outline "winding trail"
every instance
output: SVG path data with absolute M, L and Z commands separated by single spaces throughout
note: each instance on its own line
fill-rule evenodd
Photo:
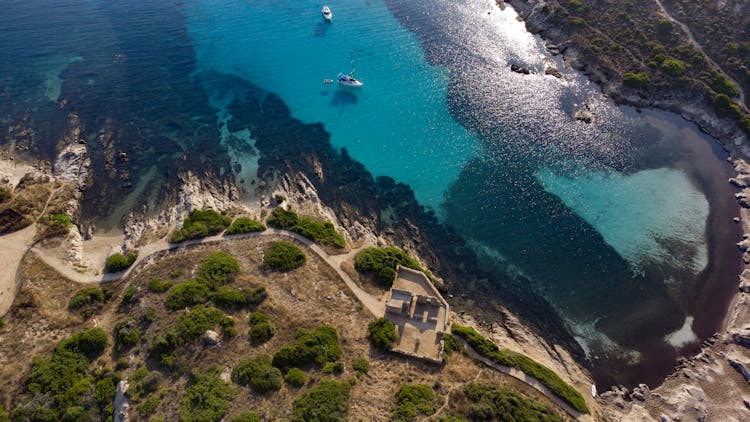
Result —
M 20 263 L 23 257 L 35 244 L 34 238 L 37 232 L 36 225 L 45 213 L 51 200 L 60 188 L 51 190 L 40 213 L 33 222 L 26 227 L 15 232 L 0 237 L 0 280 L 0 317 L 5 315 L 10 308 L 15 298 L 19 283 L 19 275 Z
M 745 100 L 745 94 L 741 86 L 727 73 L 723 69 L 718 63 L 713 60 L 703 48 L 701 44 L 696 40 L 688 26 L 675 18 L 668 12 L 660 0 L 654 0 L 664 15 L 671 21 L 678 25 L 685 33 L 692 44 L 703 53 L 709 63 L 724 74 L 738 89 L 740 102 L 741 107 L 747 111 Z
M 34 253 L 48 265 L 69 279 L 81 283 L 107 283 L 125 278 L 141 264 L 155 254 L 164 251 L 174 251 L 188 248 L 195 245 L 205 245 L 257 237 L 287 237 L 299 241 L 316 254 L 334 270 L 357 298 L 374 316 L 379 317 L 385 315 L 385 305 L 376 298 L 359 287 L 341 268 L 341 263 L 352 258 L 362 247 L 352 250 L 346 254 L 336 255 L 330 255 L 318 245 L 312 241 L 296 233 L 279 229 L 269 228 L 266 231 L 233 235 L 224 235 L 220 234 L 200 239 L 190 240 L 176 244 L 169 243 L 164 239 L 148 244 L 140 248 L 138 258 L 126 271 L 96 275 L 81 274 L 64 262 L 41 248 L 32 247 L 30 251 Z

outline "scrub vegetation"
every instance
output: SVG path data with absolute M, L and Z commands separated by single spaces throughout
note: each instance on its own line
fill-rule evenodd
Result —
M 225 230 L 231 224 L 231 219 L 213 210 L 193 210 L 185 220 L 181 229 L 174 232 L 170 238 L 170 242 L 177 243 L 193 239 L 198 239 L 217 234 Z
M 299 217 L 294 211 L 288 210 L 278 207 L 272 213 L 268 220 L 268 224 L 278 228 L 293 231 L 317 243 L 342 248 L 346 246 L 345 239 L 336 230 L 331 222 L 319 220 L 309 217 Z
M 396 276 L 396 267 L 399 265 L 420 271 L 424 271 L 417 260 L 412 258 L 402 250 L 392 246 L 382 248 L 367 248 L 357 253 L 355 257 L 355 267 L 358 272 L 365 274 L 372 274 L 377 282 L 388 288 L 392 285 Z

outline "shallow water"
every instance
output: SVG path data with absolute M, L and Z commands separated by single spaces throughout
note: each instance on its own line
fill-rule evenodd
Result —
M 579 73 L 563 68 L 559 58 L 548 56 L 540 39 L 529 34 L 510 8 L 500 12 L 493 0 L 436 1 L 425 3 L 402 0 L 354 0 L 332 4 L 334 24 L 325 24 L 314 1 L 188 0 L 178 3 L 64 1 L 54 10 L 12 0 L 0 22 L 7 31 L 0 41 L 1 96 L 1 113 L 39 115 L 40 141 L 52 154 L 66 117 L 57 104 L 64 99 L 93 119 L 109 116 L 132 124 L 120 135 L 136 168 L 135 187 L 149 193 L 153 187 L 137 176 L 171 177 L 169 164 L 182 148 L 204 152 L 188 157 L 208 163 L 220 155 L 210 151 L 217 143 L 253 144 L 253 132 L 230 133 L 228 104 L 241 92 L 214 78 L 217 72 L 243 78 L 262 89 L 279 95 L 293 116 L 305 122 L 322 122 L 334 146 L 344 148 L 375 175 L 385 175 L 410 185 L 418 199 L 469 242 L 499 277 L 528 285 L 529 294 L 542 294 L 561 314 L 593 363 L 596 377 L 606 383 L 656 382 L 672 365 L 677 354 L 685 352 L 716 329 L 732 291 L 739 264 L 735 243 L 739 229 L 729 220 L 738 212 L 725 179 L 731 174 L 722 151 L 694 126 L 669 113 L 616 107 Z M 322 83 L 353 66 L 365 86 L 355 90 Z M 257 167 L 257 154 L 238 155 L 244 178 L 250 178 Z M 595 114 L 592 125 L 576 121 L 572 115 L 585 108 Z M 509 71 L 511 62 L 529 67 L 533 74 L 523 75 Z M 546 66 L 557 66 L 565 75 L 561 80 L 544 74 Z M 96 128 L 88 128 L 92 149 L 98 149 Z M 110 170 L 103 161 L 93 166 L 104 175 Z M 122 203 L 134 203 L 133 194 Z

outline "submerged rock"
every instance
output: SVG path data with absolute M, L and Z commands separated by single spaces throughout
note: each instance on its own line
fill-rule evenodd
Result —
M 527 74 L 527 75 L 531 73 L 529 69 L 527 67 L 513 63 L 510 67 L 512 71 L 518 73 L 523 74 Z
M 594 114 L 589 111 L 584 110 L 580 110 L 575 113 L 574 118 L 579 121 L 581 121 L 585 123 L 592 123 L 594 119 Z
M 550 66 L 545 69 L 545 75 L 550 75 L 559 79 L 562 78 L 562 74 L 561 73 L 557 68 L 553 67 Z

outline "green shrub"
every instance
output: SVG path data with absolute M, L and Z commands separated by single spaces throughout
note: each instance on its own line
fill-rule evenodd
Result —
M 402 385 L 399 390 L 396 396 L 396 407 L 393 414 L 392 420 L 397 421 L 411 421 L 418 415 L 431 416 L 436 410 L 434 392 L 427 386 L 423 384 L 416 384 L 414 385 Z
M 456 353 L 465 354 L 466 351 L 463 345 L 456 337 L 449 333 L 445 333 L 443 337 L 444 347 L 444 354 L 449 355 Z
M 256 412 L 247 411 L 239 414 L 231 418 L 231 422 L 260 422 L 261 420 L 259 416 Z
M 293 402 L 293 422 L 322 421 L 331 422 L 346 421 L 348 418 L 349 402 L 349 397 L 351 386 L 348 382 L 341 382 L 324 380 L 318 385 L 300 394 Z
M 369 372 L 369 363 L 367 359 L 363 357 L 355 359 L 352 363 L 352 367 L 357 373 L 361 374 L 365 374 Z
M 54 214 L 50 216 L 50 224 L 57 227 L 66 228 L 71 226 L 72 222 L 69 216 L 63 212 L 59 214 Z
M 732 101 L 728 95 L 721 93 L 714 96 L 713 101 L 714 110 L 719 117 L 728 117 L 738 119 L 741 115 L 741 111 L 738 105 Z
M 222 288 L 215 292 L 210 294 L 210 300 L 217 306 L 235 310 L 244 308 L 255 307 L 262 303 L 267 297 L 267 290 L 262 286 L 255 289 L 248 290 L 244 289 L 237 290 Z
M 371 322 L 368 326 L 369 338 L 374 346 L 382 350 L 387 350 L 391 349 L 398 339 L 398 335 L 396 331 L 395 326 L 391 321 L 386 318 L 382 317 Z
M 175 326 L 179 338 L 185 343 L 202 336 L 206 331 L 219 325 L 226 326 L 233 326 L 233 321 L 227 317 L 219 310 L 210 306 L 198 305 L 187 313 L 178 317 Z
M 271 215 L 268 219 L 268 224 L 281 229 L 291 230 L 298 223 L 299 219 L 298 215 L 294 212 L 290 210 L 288 211 L 279 207 L 275 208 Z
M 713 89 L 718 93 L 724 94 L 733 97 L 737 96 L 739 94 L 739 90 L 737 86 L 725 75 L 721 73 L 716 73 L 712 79 L 710 84 L 712 89 Z
M 4 326 L 4 321 L 3 317 L 0 317 L 0 328 L 1 330 Z
M 535 378 L 578 411 L 584 413 L 589 412 L 585 401 L 580 393 L 560 378 L 555 372 L 522 354 L 506 349 L 501 350 L 495 343 L 483 337 L 472 328 L 453 324 L 452 333 L 462 338 L 479 354 L 501 365 L 519 369 L 526 374 Z
M 577 17 L 573 17 L 575 18 L 571 18 L 569 22 L 577 29 L 584 28 L 582 27 L 586 26 L 586 22 L 583 18 Z
M 643 89 L 647 87 L 649 83 L 649 79 L 647 73 L 636 73 L 628 72 L 623 75 L 624 86 L 625 85 L 630 88 L 637 89 Z
M 241 217 L 236 219 L 226 231 L 224 235 L 229 235 L 246 233 L 266 231 L 266 226 L 256 220 L 245 217 Z
M 170 240 L 173 243 L 178 243 L 186 240 L 202 238 L 219 233 L 229 226 L 231 219 L 213 210 L 193 210 L 190 214 L 184 221 L 183 228 L 174 232 Z
M 538 422 L 560 422 L 564 420 L 547 407 L 531 399 L 527 398 L 508 389 L 480 384 L 472 383 L 465 386 L 463 390 L 464 395 L 469 402 L 466 406 L 459 406 L 459 409 L 466 409 L 466 416 L 472 420 L 505 420 Z
M 67 408 L 61 420 L 63 422 L 88 422 L 91 420 L 85 409 L 81 406 L 72 406 Z
M 290 368 L 284 377 L 285 382 L 293 387 L 298 388 L 302 387 L 305 383 L 306 379 L 305 375 L 303 371 L 297 368 Z
M 102 354 L 108 343 L 108 338 L 105 332 L 100 328 L 94 328 L 89 330 L 77 333 L 65 339 L 58 344 L 56 351 L 65 350 L 81 354 L 90 359 L 98 356 Z
M 178 278 L 183 274 L 183 270 L 179 269 L 171 271 L 169 275 L 170 279 L 174 279 Z
M 669 58 L 662 61 L 661 68 L 664 72 L 673 77 L 677 77 L 681 76 L 685 74 L 685 63 L 679 59 Z
M 9 416 L 4 407 L 2 403 L 0 403 L 0 422 L 9 422 Z M 0 193 L 1 195 L 1 191 Z
M 83 308 L 92 309 L 98 309 L 105 301 L 105 293 L 100 287 L 93 287 L 91 288 L 86 288 L 79 291 L 71 298 L 68 305 L 68 309 L 73 310 L 79 310 Z
M 169 290 L 165 303 L 166 307 L 171 310 L 176 310 L 204 303 L 209 300 L 209 289 L 205 283 L 194 280 L 188 280 L 177 285 Z
M 111 376 L 107 376 L 97 382 L 94 388 L 94 397 L 96 402 L 100 409 L 104 409 L 113 404 L 116 392 L 116 384 L 117 380 Z
M 384 248 L 368 248 L 358 252 L 355 258 L 355 268 L 361 273 L 374 275 L 376 280 L 386 287 L 390 288 L 396 276 L 396 266 L 399 265 L 420 271 L 424 271 L 416 260 L 412 258 L 402 250 L 392 246 Z
M 263 259 L 263 269 L 267 271 L 272 270 L 285 272 L 295 269 L 303 265 L 306 261 L 306 256 L 297 246 L 291 243 L 282 241 L 272 243 L 265 253 Z
M 282 375 L 279 369 L 271 365 L 271 357 L 265 354 L 261 354 L 253 358 L 241 360 L 235 367 L 232 372 L 232 377 L 233 381 L 241 385 L 249 386 L 256 392 L 262 394 L 280 389 L 282 385 Z
M 47 396 L 47 400 L 51 398 L 55 409 L 60 410 L 80 404 L 83 397 L 91 391 L 92 385 L 92 378 L 86 373 L 90 360 L 99 356 L 106 349 L 107 339 L 106 335 L 99 327 L 91 330 L 77 333 L 61 341 L 50 358 L 33 358 L 30 374 L 26 383 L 29 393 Z M 27 409 L 19 409 L 20 420 L 24 420 L 24 414 L 32 420 L 57 420 L 58 412 L 50 408 L 43 408 Z M 48 419 L 48 415 L 52 415 L 52 419 Z
M 285 370 L 292 367 L 300 367 L 311 364 L 315 364 L 322 366 L 327 362 L 334 362 L 340 359 L 342 354 L 335 328 L 326 325 L 322 325 L 311 331 L 303 328 L 299 329 L 294 343 L 283 347 L 277 351 L 273 358 L 272 365 Z
M 344 364 L 340 361 L 336 361 L 338 362 L 327 362 L 323 365 L 322 372 L 322 373 L 327 374 L 339 374 L 343 373 L 344 369 Z
M 336 231 L 334 226 L 331 222 L 319 220 L 308 217 L 304 217 L 300 218 L 295 212 L 285 210 L 282 208 L 275 208 L 268 220 L 269 225 L 282 229 L 293 231 L 317 243 L 342 248 L 346 246 L 345 239 Z
M 123 295 L 122 302 L 123 305 L 127 305 L 130 304 L 134 297 L 136 293 L 136 288 L 133 286 L 129 286 L 125 291 Z
M 230 405 L 235 393 L 232 386 L 222 381 L 217 372 L 214 371 L 202 374 L 195 374 L 185 391 L 180 410 L 180 422 L 220 422 L 224 417 L 229 409 Z
M 236 259 L 231 254 L 219 251 L 210 254 L 202 263 L 199 269 L 197 279 L 205 283 L 210 289 L 215 289 L 222 285 L 227 283 L 229 277 L 239 271 L 239 265 Z
M 140 339 L 141 333 L 136 321 L 131 318 L 127 318 L 116 323 L 114 330 L 115 347 L 119 350 L 126 350 L 138 343 Z
M 138 406 L 138 411 L 141 416 L 147 416 L 153 414 L 157 410 L 160 399 L 159 395 L 155 394 L 149 396 L 142 402 Z
M 275 326 L 269 321 L 267 316 L 259 312 L 254 312 L 250 315 L 249 322 L 248 338 L 251 344 L 256 345 L 263 344 L 272 338 L 275 333 Z
M 148 288 L 151 292 L 160 293 L 166 292 L 168 290 L 172 287 L 172 282 L 168 281 L 164 281 L 158 277 L 152 277 L 148 282 Z
M 136 261 L 138 254 L 135 252 L 130 252 L 125 256 L 118 252 L 111 255 L 107 258 L 105 263 L 106 269 L 105 267 L 106 272 L 110 273 L 114 273 L 122 271 L 126 269 L 132 265 Z

